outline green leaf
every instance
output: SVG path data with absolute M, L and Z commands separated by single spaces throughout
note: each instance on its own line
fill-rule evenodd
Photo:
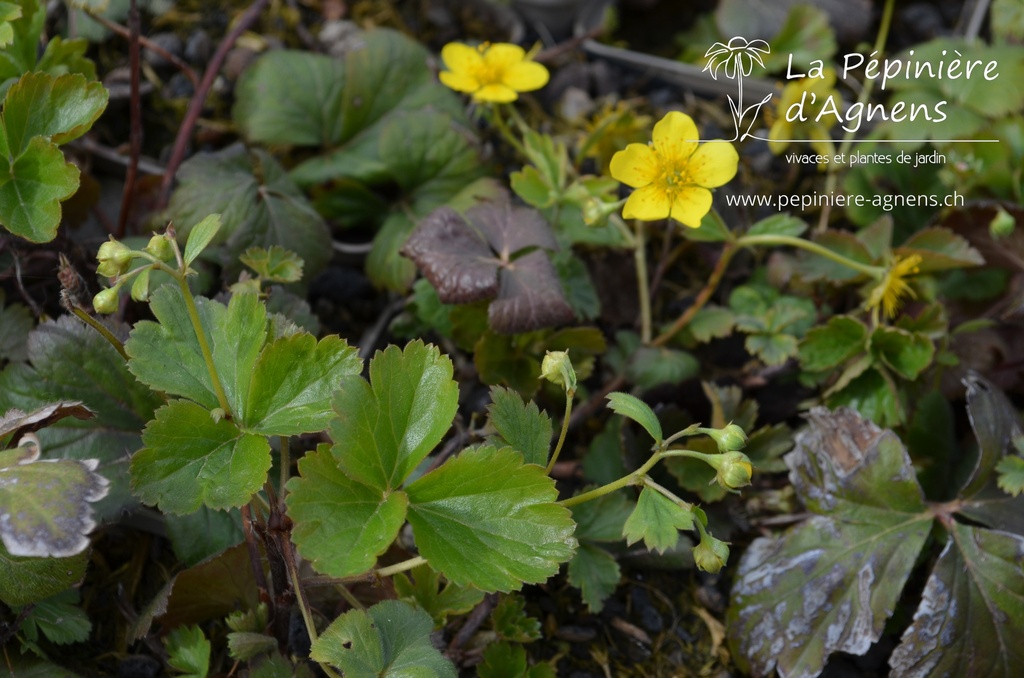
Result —
M 185 674 L 180 678 L 204 678 L 208 675 L 211 650 L 211 645 L 199 627 L 192 626 L 173 629 L 165 641 L 168 654 L 168 664 L 173 668 Z
M 867 327 L 858 320 L 850 316 L 833 316 L 823 325 L 810 329 L 799 345 L 799 358 L 803 368 L 813 372 L 826 370 L 837 366 L 864 350 L 868 335 Z
M 826 403 L 830 408 L 848 407 L 859 412 L 881 426 L 895 426 L 901 423 L 904 415 L 894 385 L 876 369 L 871 368 L 861 372 L 840 390 L 834 392 L 826 398 Z
M 577 524 L 575 535 L 579 541 L 610 542 L 618 542 L 622 540 L 625 523 L 633 513 L 636 507 L 636 502 L 630 499 L 622 492 L 613 492 L 572 507 L 573 519 Z
M 70 197 L 77 190 L 79 171 L 74 165 L 66 164 L 62 153 L 55 144 L 41 137 L 31 139 L 25 152 L 11 161 L 0 157 L 0 225 L 6 226 L 9 231 L 32 242 L 48 242 L 54 238 L 61 219 L 60 202 Z
M 680 530 L 693 529 L 693 516 L 691 511 L 680 506 L 652 488 L 644 486 L 635 509 L 624 525 L 622 534 L 629 546 L 643 538 L 646 548 L 663 553 L 667 549 L 671 549 L 677 544 Z
M 967 408 L 968 416 L 978 444 L 978 449 L 970 463 L 970 474 L 961 487 L 960 496 L 971 497 L 977 494 L 988 485 L 994 470 L 999 462 L 1004 456 L 1012 440 L 1021 430 L 1020 418 L 1014 406 L 1004 394 L 992 384 L 975 373 L 969 373 L 963 380 L 967 394 Z
M 797 493 L 811 512 L 819 514 L 778 536 L 754 540 L 740 561 L 727 618 L 728 638 L 743 671 L 765 675 L 776 669 L 782 675 L 818 675 L 832 652 L 863 654 L 879 639 L 931 530 L 933 518 L 927 511 L 910 459 L 898 438 L 890 431 L 883 431 L 851 410 L 830 412 L 820 407 L 811 411 L 809 428 L 797 438 L 797 448 L 785 458 Z
M 529 675 L 526 652 L 522 645 L 502 641 L 488 645 L 483 654 L 483 660 L 477 669 L 477 678 L 525 678 Z
M 173 400 L 156 412 L 155 419 L 148 424 L 143 432 L 144 448 L 134 455 L 131 462 L 132 491 L 145 503 L 159 506 L 162 511 L 178 514 L 192 513 L 202 505 L 215 509 L 225 509 L 245 505 L 264 483 L 271 465 L 270 447 L 266 437 L 242 432 L 231 420 L 214 421 L 207 409 L 185 400 Z
M 19 304 L 4 305 L 4 294 L 0 290 L 0 362 L 23 362 L 27 360 L 27 339 L 35 323 L 32 314 L 26 306 Z
M 85 40 L 64 40 L 59 36 L 50 36 L 40 56 L 40 48 L 47 17 L 46 4 L 36 0 L 19 0 L 20 16 L 9 23 L 11 44 L 0 51 L 0 97 L 22 74 L 39 71 L 55 76 L 71 73 L 80 73 L 90 80 L 96 80 L 95 64 L 83 56 L 88 45 Z
M 86 552 L 66 558 L 45 558 L 12 556 L 0 542 L 0 601 L 9 606 L 20 606 L 42 600 L 76 585 L 84 578 L 89 558 Z
M 26 74 L 8 90 L 4 102 L 3 121 L 7 150 L 13 157 L 17 157 L 29 149 L 29 144 L 34 138 L 41 137 L 50 141 L 55 145 L 62 145 L 79 137 L 89 129 L 105 108 L 107 103 L 107 93 L 102 84 L 95 82 L 90 83 L 83 75 L 69 74 L 55 78 L 40 72 Z
M 520 595 L 512 594 L 503 596 L 492 611 L 491 618 L 494 629 L 499 638 L 509 641 L 522 643 L 531 642 L 541 637 L 541 625 L 539 620 L 526 613 L 525 608 L 525 601 Z
M 915 380 L 921 372 L 931 364 L 935 351 L 933 343 L 924 334 L 908 332 L 894 327 L 878 326 L 871 335 L 870 349 L 873 356 L 883 364 L 905 379 Z
M 255 271 L 262 280 L 284 283 L 291 283 L 298 282 L 302 277 L 303 261 L 296 253 L 278 245 L 273 245 L 268 248 L 260 247 L 253 247 L 246 250 L 239 258 L 241 262 Z
M 187 230 L 187 240 L 183 256 L 185 267 L 190 266 L 195 259 L 206 249 L 216 236 L 222 225 L 220 214 L 211 214 Z
M 998 486 L 1007 493 L 1015 497 L 1024 492 L 1024 458 L 1015 455 L 1011 455 L 1000 460 L 995 469 L 998 473 Z
M 896 255 L 903 257 L 914 255 L 922 257 L 918 267 L 920 273 L 928 273 L 972 266 L 979 266 L 985 263 L 981 254 L 968 243 L 966 239 L 944 227 L 932 227 L 918 231 L 894 251 Z
M 498 433 L 489 440 L 496 446 L 509 446 L 522 453 L 526 462 L 543 466 L 547 465 L 552 435 L 552 423 L 547 414 L 540 411 L 533 401 L 527 403 L 515 392 L 506 388 L 496 386 L 491 388 L 491 403 L 488 407 L 489 423 Z
M 431 569 L 429 565 L 421 565 L 410 572 L 412 579 L 404 573 L 397 573 L 392 581 L 399 597 L 417 605 L 431 615 L 435 626 L 443 627 L 449 615 L 456 615 L 468 613 L 483 600 L 485 593 L 472 587 L 463 587 L 447 582 L 443 584 L 440 575 Z
M 341 670 L 347 678 L 454 678 L 458 675 L 454 666 L 431 644 L 432 620 L 426 612 L 401 601 L 383 601 L 366 610 L 352 610 L 337 618 L 313 643 L 310 657 L 316 661 L 329 664 Z
M 201 506 L 196 512 L 185 515 L 164 514 L 164 522 L 176 556 L 185 565 L 192 566 L 241 542 L 244 538 L 240 514 L 236 509 L 228 512 L 217 511 Z
M 747 350 L 758 357 L 765 365 L 772 366 L 781 365 L 798 353 L 798 338 L 789 334 L 749 334 L 745 340 L 744 345 Z
M 801 250 L 797 253 L 797 273 L 807 281 L 825 280 L 840 283 L 852 281 L 865 274 L 814 253 Z M 870 264 L 874 261 L 870 251 L 853 233 L 831 230 L 815 234 L 812 240 L 819 245 L 861 263 Z
M 781 213 L 761 220 L 752 225 L 746 234 L 747 236 L 766 235 L 781 235 L 791 237 L 799 237 L 806 231 L 808 227 L 806 222 L 787 213 Z
M 408 500 L 404 492 L 398 491 L 385 494 L 379 489 L 362 484 L 352 479 L 341 470 L 324 444 L 317 451 L 308 454 L 299 461 L 300 477 L 289 480 L 287 500 L 288 514 L 294 523 L 292 537 L 301 554 L 319 571 L 334 577 L 342 577 L 364 573 L 373 567 L 377 557 L 392 544 L 405 520 Z
M 248 151 L 239 144 L 214 153 L 199 152 L 181 165 L 177 175 L 179 183 L 171 198 L 166 214 L 166 218 L 186 227 L 178 227 L 179 240 L 189 236 L 191 225 L 199 223 L 213 212 L 221 215 L 222 227 L 208 244 L 212 246 L 223 245 L 220 258 L 225 278 L 234 281 L 242 269 L 241 256 L 252 247 L 270 248 L 278 245 L 296 253 L 304 261 L 306 277 L 312 278 L 323 270 L 332 255 L 329 230 L 323 219 L 277 161 L 268 152 L 257 149 Z
M 733 239 L 734 237 L 721 217 L 713 208 L 703 217 L 700 226 L 696 229 L 688 227 L 679 227 L 678 229 L 681 235 L 688 240 L 699 242 L 725 242 Z
M 0 452 L 0 517 L 0 536 L 8 552 L 18 556 L 53 557 L 68 557 L 84 551 L 89 545 L 88 533 L 95 527 L 91 503 L 103 498 L 108 492 L 108 480 L 95 472 L 99 460 L 52 459 L 39 461 L 39 447 L 32 443 Z
M 357 350 L 335 334 L 318 341 L 311 334 L 301 333 L 269 343 L 261 352 L 253 368 L 252 380 L 242 416 L 244 426 L 250 431 L 270 435 L 286 436 L 317 432 L 326 428 L 332 416 L 331 395 L 346 378 L 357 378 L 362 367 Z
M 519 589 L 523 583 L 540 583 L 553 575 L 560 564 L 571 557 L 576 546 L 569 510 L 555 504 L 557 493 L 553 482 L 539 466 L 523 464 L 522 456 L 511 448 L 484 447 L 465 451 L 407 487 L 410 502 L 409 517 L 420 552 L 434 568 L 458 585 L 473 585 L 485 591 L 507 591 Z
M 731 333 L 735 324 L 735 314 L 729 309 L 711 304 L 700 309 L 694 316 L 687 328 L 690 333 L 698 342 L 705 343 L 714 338 L 724 338 Z
M 811 66 L 816 59 L 827 60 L 837 51 L 837 44 L 834 32 L 829 21 L 829 15 L 817 6 L 803 5 L 792 5 L 786 17 L 785 22 L 770 42 L 771 52 L 765 59 L 765 66 L 770 71 L 781 70 L 791 56 L 794 64 L 805 67 Z M 750 11 L 751 3 L 744 5 Z M 756 6 L 760 3 L 752 3 Z
M 276 650 L 278 646 L 277 640 L 273 637 L 262 633 L 250 632 L 232 632 L 227 635 L 227 642 L 230 656 L 234 659 L 241 661 L 248 661 L 266 653 Z
M 628 474 L 622 456 L 622 445 L 621 441 L 622 419 L 617 417 L 608 420 L 604 428 L 591 442 L 587 452 L 582 461 L 582 466 L 585 478 L 598 484 L 606 484 L 614 481 Z
M 50 642 L 59 645 L 65 645 L 84 641 L 88 639 L 92 627 L 88 617 L 78 603 L 78 590 L 67 590 L 34 604 L 31 610 L 23 620 L 21 630 L 30 641 L 35 642 L 40 631 Z
M 604 549 L 590 543 L 582 543 L 567 567 L 567 575 L 569 583 L 581 591 L 582 598 L 591 613 L 598 613 L 603 607 L 604 601 L 613 594 L 620 580 L 621 570 L 613 555 Z
M 696 358 L 688 352 L 660 347 L 648 347 L 644 346 L 632 353 L 630 360 L 626 367 L 626 373 L 630 380 L 642 388 L 650 388 L 663 384 L 678 384 L 699 374 L 701 365 Z
M 404 351 L 393 345 L 375 355 L 369 366 L 369 384 L 359 376 L 347 376 L 342 379 L 333 401 L 336 417 L 331 423 L 329 432 L 335 443 L 333 453 L 341 468 L 353 479 L 383 492 L 397 488 L 440 441 L 450 427 L 458 406 L 458 384 L 452 379 L 453 367 L 449 358 L 440 354 L 437 348 L 419 340 L 408 343 Z
M 648 405 L 634 396 L 621 392 L 613 392 L 608 395 L 609 407 L 618 414 L 629 418 L 638 423 L 649 433 L 656 443 L 660 443 L 663 439 L 662 427 L 657 417 Z
M 924 588 L 920 605 L 890 660 L 892 675 L 972 675 L 1010 678 L 1016 676 L 1024 662 L 1024 651 L 1016 631 L 1024 625 L 1024 577 L 1021 572 L 1021 554 L 1024 550 L 1024 537 L 950 521 L 951 536 Z
M 0 2 L 0 47 L 6 47 L 10 45 L 14 38 L 14 31 L 10 22 L 22 16 L 22 9 L 18 5 L 8 2 Z

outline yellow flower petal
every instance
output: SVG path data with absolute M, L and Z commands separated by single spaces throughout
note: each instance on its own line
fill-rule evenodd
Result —
M 442 84 L 456 91 L 470 93 L 474 92 L 480 88 L 480 82 L 474 77 L 464 72 L 444 71 L 439 72 L 439 78 Z
M 509 43 L 497 43 L 489 46 L 485 51 L 483 55 L 483 59 L 487 66 L 496 69 L 500 68 L 504 69 L 519 63 L 523 61 L 525 57 L 525 52 L 522 47 Z
M 546 67 L 533 61 L 524 61 L 507 67 L 504 72 L 502 80 L 503 84 L 519 92 L 525 92 L 537 90 L 545 86 L 549 80 L 549 73 Z
M 646 221 L 660 220 L 669 216 L 671 204 L 664 189 L 653 185 L 649 185 L 635 190 L 628 198 L 623 208 L 623 219 L 638 219 Z
M 514 101 L 518 98 L 518 93 L 513 89 L 502 84 L 487 84 L 476 91 L 473 95 L 473 99 L 476 101 L 499 103 L 506 103 Z
M 712 203 L 712 196 L 710 190 L 697 186 L 686 186 L 681 189 L 671 207 L 671 217 L 691 228 L 699 228 L 702 219 L 710 210 Z
M 672 111 L 654 126 L 652 136 L 653 144 L 663 163 L 668 164 L 678 165 L 685 161 L 696 148 L 699 140 L 699 133 L 695 124 L 691 117 L 680 112 Z
M 700 186 L 711 188 L 721 186 L 728 182 L 736 175 L 738 164 L 738 155 L 733 145 L 724 141 L 711 141 L 703 144 L 693 152 L 688 164 L 688 174 L 691 181 Z
M 625 149 L 615 153 L 610 162 L 610 173 L 614 179 L 633 188 L 638 188 L 648 185 L 655 179 L 659 172 L 657 155 L 651 147 L 645 144 L 635 143 L 628 145 Z
M 442 49 L 441 54 L 443 62 L 450 71 L 465 73 L 471 73 L 480 68 L 483 64 L 483 58 L 478 49 L 461 43 L 454 42 L 446 44 Z

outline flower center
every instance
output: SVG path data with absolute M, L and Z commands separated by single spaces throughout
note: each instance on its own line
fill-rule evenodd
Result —
M 674 200 L 676 196 L 684 187 L 693 183 L 688 172 L 685 167 L 681 168 L 672 164 L 664 164 L 663 162 L 658 180 L 668 195 L 670 200 Z

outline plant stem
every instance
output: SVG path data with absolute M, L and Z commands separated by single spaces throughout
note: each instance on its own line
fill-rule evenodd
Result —
M 566 406 L 560 433 L 555 449 L 545 470 L 547 474 L 550 474 L 558 458 L 566 437 L 574 402 L 575 389 L 566 390 Z
M 873 52 L 881 53 L 885 46 L 890 29 L 895 4 L 895 0 L 886 0 L 879 28 L 873 48 Z M 858 97 L 857 106 L 862 109 L 865 105 L 873 90 L 874 80 L 865 77 Z M 826 181 L 825 193 L 830 195 L 834 192 L 837 178 L 837 172 L 834 165 L 830 165 Z M 830 202 L 826 202 L 819 217 L 818 232 L 826 230 L 831 207 Z M 839 148 L 839 154 L 845 154 L 849 149 L 856 131 L 847 131 L 844 136 Z
M 286 533 L 280 541 L 290 581 L 311 643 L 315 643 L 318 637 L 311 609 L 300 579 L 292 545 L 289 537 Z M 318 663 L 324 673 L 332 678 L 341 678 L 338 674 L 326 664 Z
M 280 468 L 279 485 L 279 491 L 281 510 L 284 511 L 284 500 L 285 486 L 290 477 L 290 440 L 289 436 L 279 436 L 280 447 L 279 464 Z
M 685 509 L 690 509 L 692 505 L 679 497 L 669 490 L 659 484 L 649 477 L 644 477 L 644 484 L 667 498 L 674 503 Z
M 642 344 L 649 344 L 652 336 L 651 304 L 649 291 L 646 255 L 645 222 L 635 219 L 634 226 L 635 239 L 633 243 L 635 264 L 637 276 L 638 292 L 638 299 L 640 306 L 641 338 Z
M 416 556 L 405 561 L 375 570 L 373 574 L 380 578 L 391 576 L 398 573 L 410 570 L 427 563 L 426 559 L 420 556 Z
M 737 243 L 730 242 L 725 244 L 719 259 L 705 285 L 698 294 L 694 301 L 672 325 L 667 328 L 651 341 L 651 346 L 663 346 L 673 337 L 690 323 L 695 315 L 705 306 L 717 289 L 732 258 L 738 250 Z
M 524 158 L 528 157 L 525 149 L 521 142 L 514 135 L 504 119 L 501 106 L 497 105 L 491 109 L 493 113 L 492 118 L 496 128 L 505 140 Z
M 742 236 L 735 243 L 743 248 L 758 245 L 775 245 L 796 247 L 819 255 L 876 279 L 880 279 L 887 270 L 883 267 L 875 266 L 856 261 L 811 241 L 803 238 L 781 235 L 767 235 Z
M 608 494 L 629 485 L 641 483 L 647 472 L 656 465 L 664 454 L 656 451 L 643 465 L 631 473 L 617 480 L 584 493 L 557 502 L 560 506 L 569 507 L 587 502 Z
M 207 367 L 218 402 L 226 417 L 231 418 L 231 411 L 214 363 L 212 353 L 203 328 L 194 299 L 188 285 L 185 275 L 176 273 L 176 277 L 185 300 L 188 313 L 191 321 L 205 362 Z
M 81 320 L 101 334 L 118 352 L 127 363 L 129 357 L 125 350 L 122 342 L 118 339 L 104 326 L 100 322 L 78 307 L 72 305 L 71 311 Z

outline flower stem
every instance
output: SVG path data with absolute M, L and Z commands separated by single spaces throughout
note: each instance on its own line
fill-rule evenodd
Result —
M 886 0 L 872 53 L 878 53 L 880 59 L 889 33 L 895 4 L 895 0 Z M 862 110 L 873 90 L 874 80 L 865 77 L 861 89 L 856 106 Z M 826 180 L 825 194 L 831 195 L 835 189 L 837 178 L 836 166 L 829 164 L 829 170 Z M 830 202 L 826 202 L 819 217 L 818 232 L 826 230 L 831 207 Z M 844 136 L 839 148 L 839 154 L 847 153 L 856 131 L 847 131 Z
M 493 111 L 492 120 L 496 128 L 505 140 L 524 158 L 528 157 L 525 148 L 522 144 L 515 136 L 506 122 L 502 113 L 502 108 L 499 104 L 490 109 Z
M 656 465 L 664 454 L 656 451 L 643 465 L 631 473 L 616 480 L 587 492 L 557 502 L 560 506 L 569 507 L 593 500 L 627 486 L 642 483 L 647 472 Z
M 658 492 L 674 503 L 683 508 L 688 509 L 692 507 L 690 503 L 682 499 L 666 488 L 662 486 L 649 477 L 645 477 L 643 483 L 648 487 Z
M 672 325 L 667 328 L 651 341 L 651 346 L 662 346 L 669 342 L 675 335 L 689 324 L 693 318 L 707 303 L 718 287 L 732 258 L 738 250 L 736 243 L 728 242 L 724 247 L 717 263 L 705 285 L 698 294 L 694 301 Z
M 125 350 L 123 343 L 112 334 L 104 325 L 84 311 L 76 306 L 72 306 L 71 310 L 76 316 L 103 336 L 118 352 L 127 363 L 129 357 Z
M 570 389 L 566 391 L 566 405 L 560 433 L 555 449 L 546 468 L 546 473 L 550 474 L 558 458 L 566 438 L 574 401 L 575 389 Z
M 176 272 L 175 276 L 183 294 L 189 316 L 191 321 L 205 362 L 207 367 L 218 402 L 226 417 L 231 418 L 231 410 L 217 372 L 210 347 L 205 334 L 194 298 L 189 288 L 185 274 Z
M 426 559 L 421 556 L 417 556 L 396 564 L 378 569 L 374 571 L 374 575 L 381 578 L 391 576 L 398 573 L 407 571 L 419 566 L 427 563 Z
M 742 236 L 737 241 L 737 245 L 744 247 L 760 245 L 773 245 L 797 247 L 824 257 L 875 279 L 879 279 L 884 275 L 886 268 L 875 266 L 854 260 L 807 239 L 791 236 L 766 234 L 764 235 Z
M 651 305 L 646 257 L 645 224 L 642 220 L 635 220 L 634 225 L 635 238 L 633 243 L 635 266 L 637 275 L 638 293 L 638 300 L 640 305 L 641 339 L 644 344 L 650 343 L 652 335 L 652 328 Z

